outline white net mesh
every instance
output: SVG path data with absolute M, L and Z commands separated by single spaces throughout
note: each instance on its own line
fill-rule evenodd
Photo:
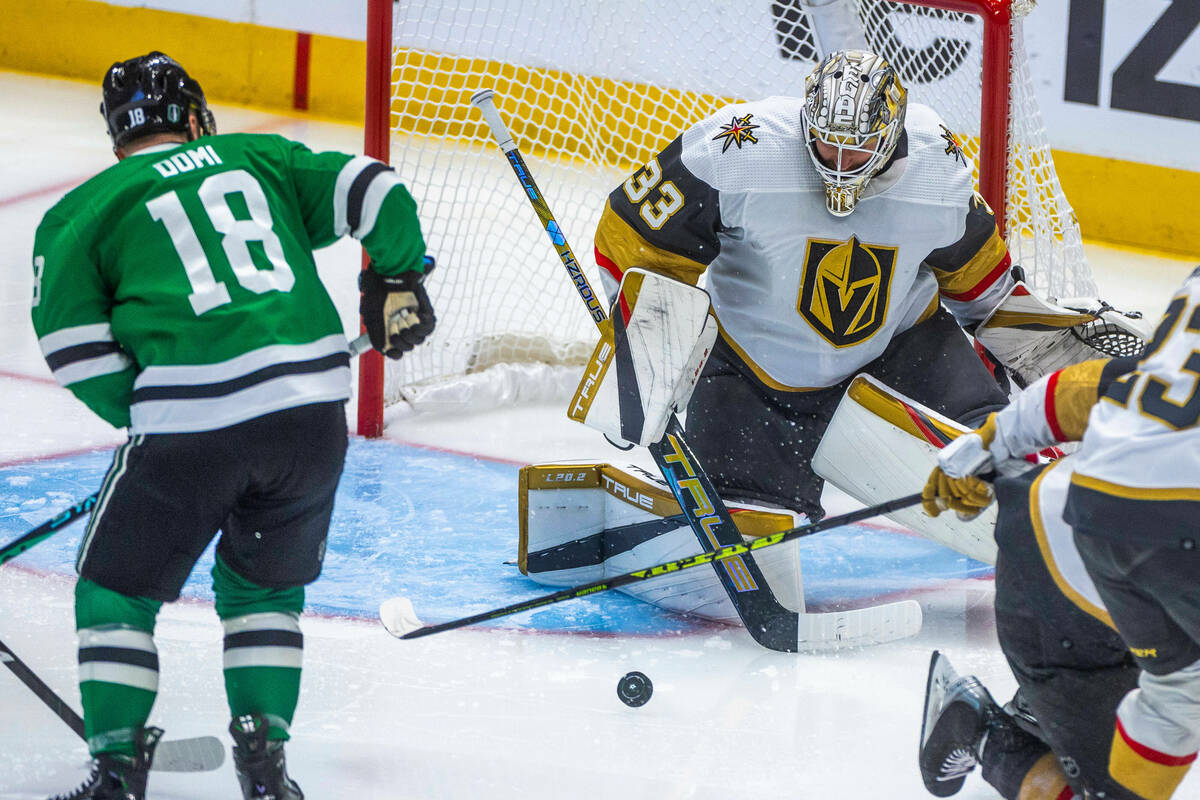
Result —
M 494 0 L 428 0 L 397 4 L 394 18 L 391 123 L 393 164 L 418 201 L 428 246 L 441 265 L 429 285 L 440 323 L 428 343 L 387 367 L 385 403 L 419 399 L 424 389 L 451 381 L 471 399 L 492 396 L 479 388 L 496 363 L 582 363 L 595 336 L 592 324 L 508 165 L 467 101 L 478 88 L 494 88 L 498 107 L 589 279 L 599 289 L 591 239 L 609 191 L 687 126 L 734 100 L 799 93 L 819 54 L 812 25 L 799 0 L 752 4 L 696 0 L 683 20 L 676 9 L 648 0 L 611 0 L 605 3 L 524 0 L 507 8 Z M 867 41 L 898 67 L 914 101 L 932 105 L 947 121 L 973 159 L 979 153 L 982 21 L 971 15 L 883 0 L 856 0 Z M 1016 262 L 1024 265 L 1036 286 L 1057 297 L 1087 294 L 1090 281 L 1070 209 L 1055 178 L 1022 50 L 1014 61 L 1014 108 L 1018 110 L 1010 147 L 1009 240 Z

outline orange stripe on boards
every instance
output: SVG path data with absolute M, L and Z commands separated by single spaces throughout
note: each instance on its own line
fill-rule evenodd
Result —
M 304 32 L 297 32 L 296 38 L 293 85 L 293 108 L 302 111 L 308 110 L 309 104 L 309 87 L 312 35 Z

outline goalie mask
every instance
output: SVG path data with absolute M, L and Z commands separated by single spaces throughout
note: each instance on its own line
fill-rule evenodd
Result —
M 103 98 L 100 108 L 115 150 L 138 138 L 159 133 L 183 133 L 191 139 L 189 114 L 196 114 L 202 135 L 216 134 L 216 125 L 199 83 L 190 77 L 181 65 L 161 52 L 155 51 L 146 55 L 113 64 L 106 73 L 102 86 Z
M 806 80 L 803 120 L 807 133 L 807 151 L 825 184 L 827 209 L 835 216 L 844 217 L 852 212 L 871 178 L 880 172 L 894 153 L 903 131 L 908 96 L 896 72 L 881 56 L 861 49 L 833 52 L 819 63 Z

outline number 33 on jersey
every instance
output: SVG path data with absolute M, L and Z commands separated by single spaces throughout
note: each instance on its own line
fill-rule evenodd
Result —
M 73 190 L 47 214 L 37 232 L 33 260 L 33 320 L 41 348 L 56 378 L 114 426 L 130 426 L 133 433 L 180 432 L 221 427 L 300 402 L 321 402 L 348 397 L 348 358 L 339 315 L 317 274 L 312 252 L 348 233 L 361 240 L 376 263 L 397 272 L 419 265 L 425 252 L 413 200 L 392 171 L 372 159 L 336 153 L 315 153 L 299 144 L 274 135 L 229 134 L 155 146 L 137 152 Z

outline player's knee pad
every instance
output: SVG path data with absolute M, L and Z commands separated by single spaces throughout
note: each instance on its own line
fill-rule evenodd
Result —
M 697 554 L 704 550 L 665 483 L 637 467 L 617 468 L 607 464 L 585 463 L 579 464 L 529 466 L 521 469 L 519 567 L 529 578 L 548 586 L 575 586 Z M 677 572 L 619 587 L 620 591 L 673 612 L 694 614 L 709 619 L 735 622 L 738 617 L 713 569 L 704 568 Z M 757 550 L 754 557 L 780 603 L 793 610 L 804 610 L 799 554 L 793 543 Z M 740 504 L 730 510 L 744 537 L 761 536 L 795 527 L 798 518 L 790 512 Z

